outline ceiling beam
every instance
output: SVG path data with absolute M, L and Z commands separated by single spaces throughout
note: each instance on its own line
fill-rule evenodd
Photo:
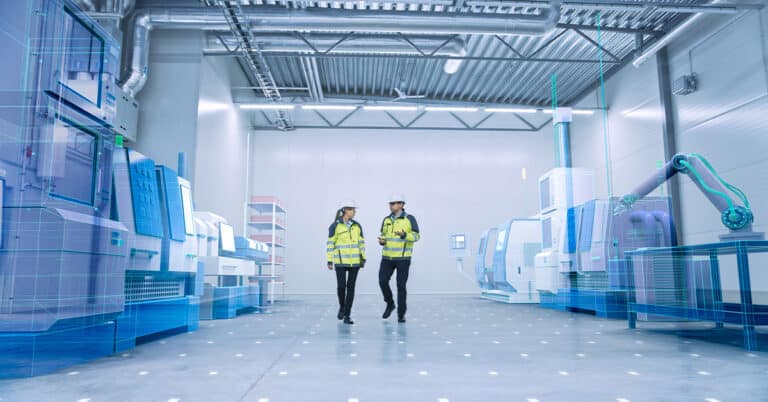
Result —
M 601 62 L 596 59 L 576 59 L 562 58 L 516 57 L 471 56 L 432 55 L 428 54 L 422 55 L 375 54 L 342 54 L 334 53 L 330 54 L 314 53 L 308 53 L 314 57 L 325 59 L 341 58 L 352 59 L 388 59 L 393 58 L 398 59 L 426 59 L 449 60 L 462 60 L 494 62 L 542 63 L 565 63 L 588 64 L 598 64 Z M 280 52 L 274 52 L 262 51 L 262 54 L 271 58 L 296 58 L 298 54 L 288 54 Z M 237 54 L 225 51 L 215 51 L 211 52 L 204 52 L 204 56 L 237 56 Z M 610 60 L 604 60 L 603 64 L 618 64 L 618 62 Z

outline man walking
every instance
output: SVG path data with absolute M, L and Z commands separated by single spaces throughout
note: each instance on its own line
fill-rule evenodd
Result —
M 405 197 L 401 195 L 390 197 L 389 205 L 391 214 L 384 218 L 381 228 L 381 234 L 377 241 L 383 246 L 382 259 L 379 274 L 379 283 L 385 301 L 387 305 L 382 319 L 388 319 L 396 307 L 398 311 L 398 322 L 404 323 L 407 306 L 406 301 L 407 293 L 406 289 L 414 243 L 420 239 L 419 227 L 415 218 L 404 211 Z M 397 289 L 397 305 L 395 304 L 389 282 L 396 270 L 396 277 Z

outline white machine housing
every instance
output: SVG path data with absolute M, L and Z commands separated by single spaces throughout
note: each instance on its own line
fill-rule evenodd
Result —
M 594 173 L 591 169 L 579 168 L 554 168 L 543 175 L 538 179 L 539 189 L 540 213 L 542 216 L 553 211 L 569 208 L 595 198 L 594 177 Z M 572 191 L 572 200 L 568 200 L 567 186 L 570 180 Z
M 219 235 L 218 222 L 226 222 L 226 219 L 216 214 L 209 212 L 195 211 L 194 216 L 202 222 L 206 227 L 207 238 L 206 239 L 206 256 L 218 256 L 219 244 Z
M 511 225 L 507 242 L 506 266 L 507 281 L 518 290 L 518 294 L 523 295 L 532 302 L 538 302 L 538 293 L 535 286 L 535 257 L 538 246 L 532 251 L 528 248 L 534 245 L 539 245 L 541 234 L 541 227 L 539 221 L 514 220 Z
M 209 212 L 196 212 L 196 217 L 202 221 L 208 226 L 211 236 L 208 237 L 207 252 L 207 256 L 199 258 L 204 265 L 204 275 L 209 276 L 252 276 L 256 275 L 256 264 L 254 261 L 224 256 L 219 256 L 219 223 L 227 223 L 226 219 L 216 214 Z
M 539 294 L 535 285 L 535 257 L 540 250 L 541 232 L 541 226 L 538 217 L 524 219 L 513 219 L 504 223 L 498 229 L 495 243 L 491 243 L 495 248 L 493 266 L 495 283 L 493 290 L 484 290 L 482 294 L 484 297 L 509 303 L 539 303 Z
M 197 247 L 196 245 L 196 252 L 199 258 L 208 256 L 208 238 L 213 236 L 210 233 L 210 227 L 201 219 L 195 215 L 194 220 L 195 224 L 196 238 Z
M 544 174 L 539 180 L 539 197 L 540 201 L 542 250 L 535 258 L 535 277 L 536 289 L 541 292 L 556 293 L 558 288 L 563 287 L 565 279 L 561 273 L 573 271 L 575 254 L 567 252 L 569 239 L 567 223 L 569 209 L 595 198 L 594 179 L 593 170 L 581 168 L 555 168 Z M 568 187 L 572 188 L 572 197 L 568 196 Z M 578 228 L 574 226 L 574 235 L 578 232 Z M 578 222 L 574 217 L 574 225 Z

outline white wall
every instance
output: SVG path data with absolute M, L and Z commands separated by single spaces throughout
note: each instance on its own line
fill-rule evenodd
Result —
M 233 225 L 237 234 L 242 234 L 244 226 L 244 205 L 247 193 L 247 176 L 248 138 L 249 126 L 237 107 L 232 103 L 231 92 L 232 81 L 237 80 L 236 86 L 240 84 L 238 75 L 242 75 L 230 58 L 204 57 L 201 65 L 200 88 L 197 133 L 197 144 L 195 156 L 196 173 L 194 182 L 195 206 L 197 210 L 211 211 L 223 216 Z
M 744 190 L 755 208 L 756 229 L 768 231 L 768 180 L 758 178 L 768 173 L 768 121 L 765 117 L 768 110 L 768 63 L 768 45 L 765 41 L 765 21 L 768 17 L 768 11 L 752 12 L 742 18 L 726 24 L 727 18 L 715 18 L 697 33 L 699 37 L 675 43 L 670 49 L 670 67 L 672 78 L 694 71 L 699 77 L 700 90 L 690 95 L 674 97 L 679 152 L 699 152 L 707 157 L 724 178 Z M 724 229 L 717 214 L 691 182 L 685 180 L 682 185 L 683 215 L 686 242 L 715 242 Z
M 377 276 L 381 248 L 374 242 L 382 220 L 388 212 L 387 197 L 393 191 L 404 192 L 408 198 L 406 210 L 418 219 L 423 238 L 415 247 L 409 290 L 415 293 L 477 293 L 476 283 L 459 274 L 448 247 L 450 233 L 463 232 L 470 234 L 470 244 L 474 253 L 480 232 L 509 218 L 534 215 L 537 211 L 536 179 L 552 165 L 553 144 L 551 133 L 488 133 L 447 131 L 325 130 L 299 130 L 289 133 L 255 132 L 252 144 L 254 162 L 253 193 L 275 195 L 283 200 L 289 213 L 287 294 L 335 293 L 335 277 L 326 269 L 325 243 L 327 232 L 339 202 L 346 198 L 354 198 L 361 206 L 357 215 L 368 239 L 369 263 L 359 280 L 359 292 L 378 293 Z M 474 258 L 467 258 L 464 271 L 473 277 Z M 521 168 L 527 168 L 527 180 L 522 179 Z M 363 118 L 377 118 L 370 113 Z
M 175 170 L 177 165 L 178 152 L 185 152 L 188 159 L 188 177 L 195 177 L 194 155 L 196 144 L 198 95 L 200 86 L 200 66 L 202 59 L 201 49 L 203 36 L 199 31 L 154 31 L 151 38 L 149 76 L 146 84 L 137 97 L 140 107 L 137 143 L 129 145 L 153 159 L 156 163 L 165 165 Z
M 609 109 L 605 112 L 597 113 L 591 118 L 583 120 L 583 124 L 574 124 L 571 140 L 574 166 L 596 169 L 596 196 L 602 198 L 610 196 L 621 196 L 629 192 L 638 184 L 654 172 L 664 160 L 662 120 L 655 59 L 644 64 L 638 69 L 629 66 L 616 74 L 605 83 L 605 104 Z M 601 91 L 597 89 L 576 105 L 582 107 L 604 107 Z M 654 195 L 660 194 L 666 189 L 662 185 Z M 606 151 L 606 140 L 609 146 Z
M 148 82 L 137 97 L 140 103 L 140 113 L 138 142 L 130 145 L 159 163 L 177 169 L 178 152 L 186 152 L 188 176 L 193 185 L 193 195 L 196 209 L 214 212 L 226 218 L 235 228 L 238 234 L 242 233 L 246 192 L 248 125 L 231 100 L 231 86 L 243 86 L 243 73 L 230 57 L 202 57 L 203 35 L 200 31 L 160 31 L 152 31 L 152 38 Z
M 673 78 L 694 71 L 699 77 L 700 90 L 690 95 L 674 97 L 678 150 L 687 153 L 695 152 L 704 155 L 725 179 L 743 190 L 751 202 L 755 217 L 755 230 L 768 232 L 768 124 L 766 117 L 768 110 L 768 46 L 765 35 L 768 17 L 768 10 L 751 12 L 736 20 L 723 17 L 712 17 L 695 32 L 670 46 L 670 70 Z M 684 236 L 686 244 L 717 242 L 719 236 L 727 231 L 720 222 L 718 213 L 690 181 L 682 180 L 681 192 Z M 757 302 L 768 303 L 768 255 L 750 256 L 753 296 Z M 735 268 L 735 261 L 731 257 L 722 268 L 724 289 L 738 290 L 738 279 Z M 734 302 L 739 297 L 732 291 L 726 298 Z

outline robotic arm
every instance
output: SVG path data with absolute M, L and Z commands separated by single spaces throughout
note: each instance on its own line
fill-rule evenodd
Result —
M 631 208 L 634 203 L 646 196 L 656 188 L 678 173 L 683 173 L 689 176 L 696 185 L 721 214 L 721 222 L 730 230 L 729 234 L 721 236 L 721 240 L 732 239 L 764 239 L 764 234 L 751 231 L 754 218 L 748 199 L 743 192 L 720 177 L 711 165 L 703 156 L 696 154 L 676 154 L 661 170 L 659 174 L 654 174 L 621 199 L 621 204 L 614 213 L 619 213 Z M 734 193 L 743 205 L 737 204 L 727 191 Z

